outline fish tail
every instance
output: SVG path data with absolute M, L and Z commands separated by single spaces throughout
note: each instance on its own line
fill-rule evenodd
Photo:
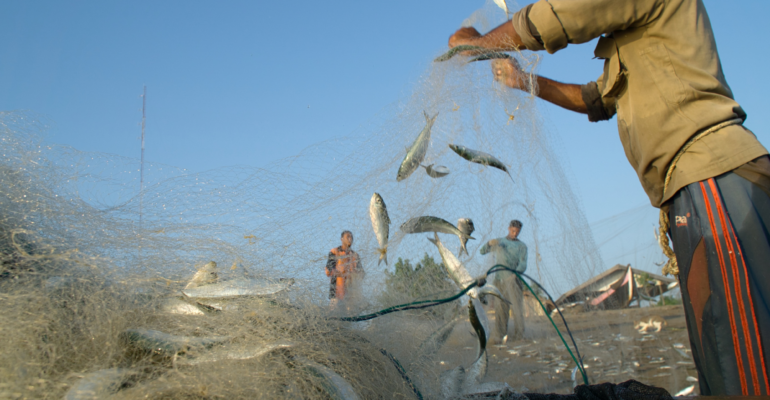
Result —
M 438 242 L 439 240 L 438 236 L 436 232 L 434 232 L 434 236 L 435 238 L 433 239 L 429 237 L 428 238 L 429 241 L 435 245 L 438 246 Z
M 384 261 L 387 267 L 388 263 L 387 258 L 387 246 L 383 248 L 378 248 L 377 251 L 378 252 L 380 256 L 379 255 L 378 267 L 382 261 Z

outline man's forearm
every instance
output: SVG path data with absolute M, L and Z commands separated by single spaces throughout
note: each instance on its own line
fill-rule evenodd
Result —
M 567 84 L 559 82 L 540 76 L 536 76 L 537 86 L 537 96 L 542 99 L 566 109 L 587 115 L 587 107 L 582 97 L 581 85 L 573 84 Z
M 522 41 L 520 36 L 515 30 L 511 21 L 507 21 L 484 35 L 480 35 L 474 28 L 470 27 L 461 28 L 450 37 L 448 46 L 453 47 L 461 45 L 469 45 L 480 46 L 488 49 L 504 51 L 524 50 L 526 47 Z
M 507 21 L 481 37 L 477 39 L 477 45 L 490 49 L 506 51 L 525 50 L 526 48 L 519 35 L 510 21 Z

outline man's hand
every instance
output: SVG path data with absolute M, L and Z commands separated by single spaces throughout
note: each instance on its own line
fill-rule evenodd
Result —
M 497 239 L 493 239 L 489 241 L 488 244 L 491 247 L 497 246 L 498 245 L 498 241 Z
M 449 38 L 449 47 L 455 47 L 459 45 L 473 45 L 483 47 L 490 50 L 505 51 L 522 50 L 527 49 L 510 21 L 506 22 L 484 35 L 481 35 L 474 27 L 465 27 L 458 30 Z
M 449 39 L 449 47 L 452 48 L 461 45 L 474 45 L 474 40 L 481 38 L 482 36 L 475 28 L 471 27 L 464 27 L 457 30 Z
M 530 77 L 520 67 L 518 63 L 515 59 L 494 59 L 491 64 L 494 80 L 504 84 L 512 88 L 527 91 L 529 91 L 530 85 Z

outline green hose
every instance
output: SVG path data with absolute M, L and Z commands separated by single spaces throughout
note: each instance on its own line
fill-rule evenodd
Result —
M 353 322 L 363 321 L 375 318 L 379 316 L 399 311 L 431 307 L 450 302 L 455 300 L 461 297 L 474 287 L 478 286 L 478 281 L 474 281 L 460 292 L 453 296 L 444 299 L 432 300 L 417 301 L 400 305 L 393 306 L 373 313 L 355 317 L 348 317 L 334 318 L 342 321 Z
M 450 302 L 460 298 L 473 288 L 480 285 L 478 278 L 454 296 L 442 299 L 417 301 L 395 306 L 389 307 L 374 313 L 353 317 L 347 317 L 333 318 L 341 321 L 354 322 L 369 320 L 384 315 L 395 312 L 413 309 L 417 309 L 431 307 Z M 498 272 L 501 270 L 506 270 L 516 274 L 517 278 L 526 286 L 536 299 L 557 332 L 565 347 L 580 371 L 585 384 L 588 385 L 588 378 L 581 363 L 575 356 L 558 328 L 540 299 L 528 283 L 522 277 L 520 273 L 500 264 L 498 264 L 488 269 L 487 274 Z M 577 346 L 573 338 L 573 343 L 577 352 Z
M 528 283 L 522 278 L 520 273 L 514 270 L 502 265 L 498 264 L 489 269 L 487 273 L 491 272 L 494 268 L 499 267 L 503 268 L 503 269 L 516 274 L 517 278 L 526 286 L 536 299 L 557 332 L 567 350 L 580 371 L 583 378 L 584 384 L 589 385 L 587 376 L 581 362 L 578 362 L 578 360 L 572 352 L 563 336 L 540 299 Z M 577 350 L 576 343 L 575 345 Z

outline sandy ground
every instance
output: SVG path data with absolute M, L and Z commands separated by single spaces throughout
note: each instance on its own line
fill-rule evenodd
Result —
M 658 307 L 589 312 L 565 315 L 582 355 L 590 384 L 605 382 L 619 383 L 631 379 L 667 389 L 672 395 L 684 389 L 694 385 L 694 389 L 690 395 L 698 395 L 697 373 L 691 355 L 684 314 L 681 306 Z M 573 383 L 571 376 L 575 364 L 547 318 L 543 316 L 527 317 L 525 339 L 489 347 L 489 366 L 486 381 L 506 382 L 516 390 L 530 392 L 572 394 Z M 438 355 L 437 368 L 445 370 L 461 365 L 468 367 L 474 360 L 477 349 L 477 340 L 469 323 L 465 322 L 457 326 Z M 634 329 L 634 322 L 655 315 L 659 316 L 666 320 L 667 326 L 659 332 L 640 333 Z M 571 344 L 563 324 L 559 319 L 557 325 L 563 333 L 565 339 Z M 490 325 L 494 325 L 494 310 L 488 309 Z M 578 371 L 576 381 L 583 383 Z

